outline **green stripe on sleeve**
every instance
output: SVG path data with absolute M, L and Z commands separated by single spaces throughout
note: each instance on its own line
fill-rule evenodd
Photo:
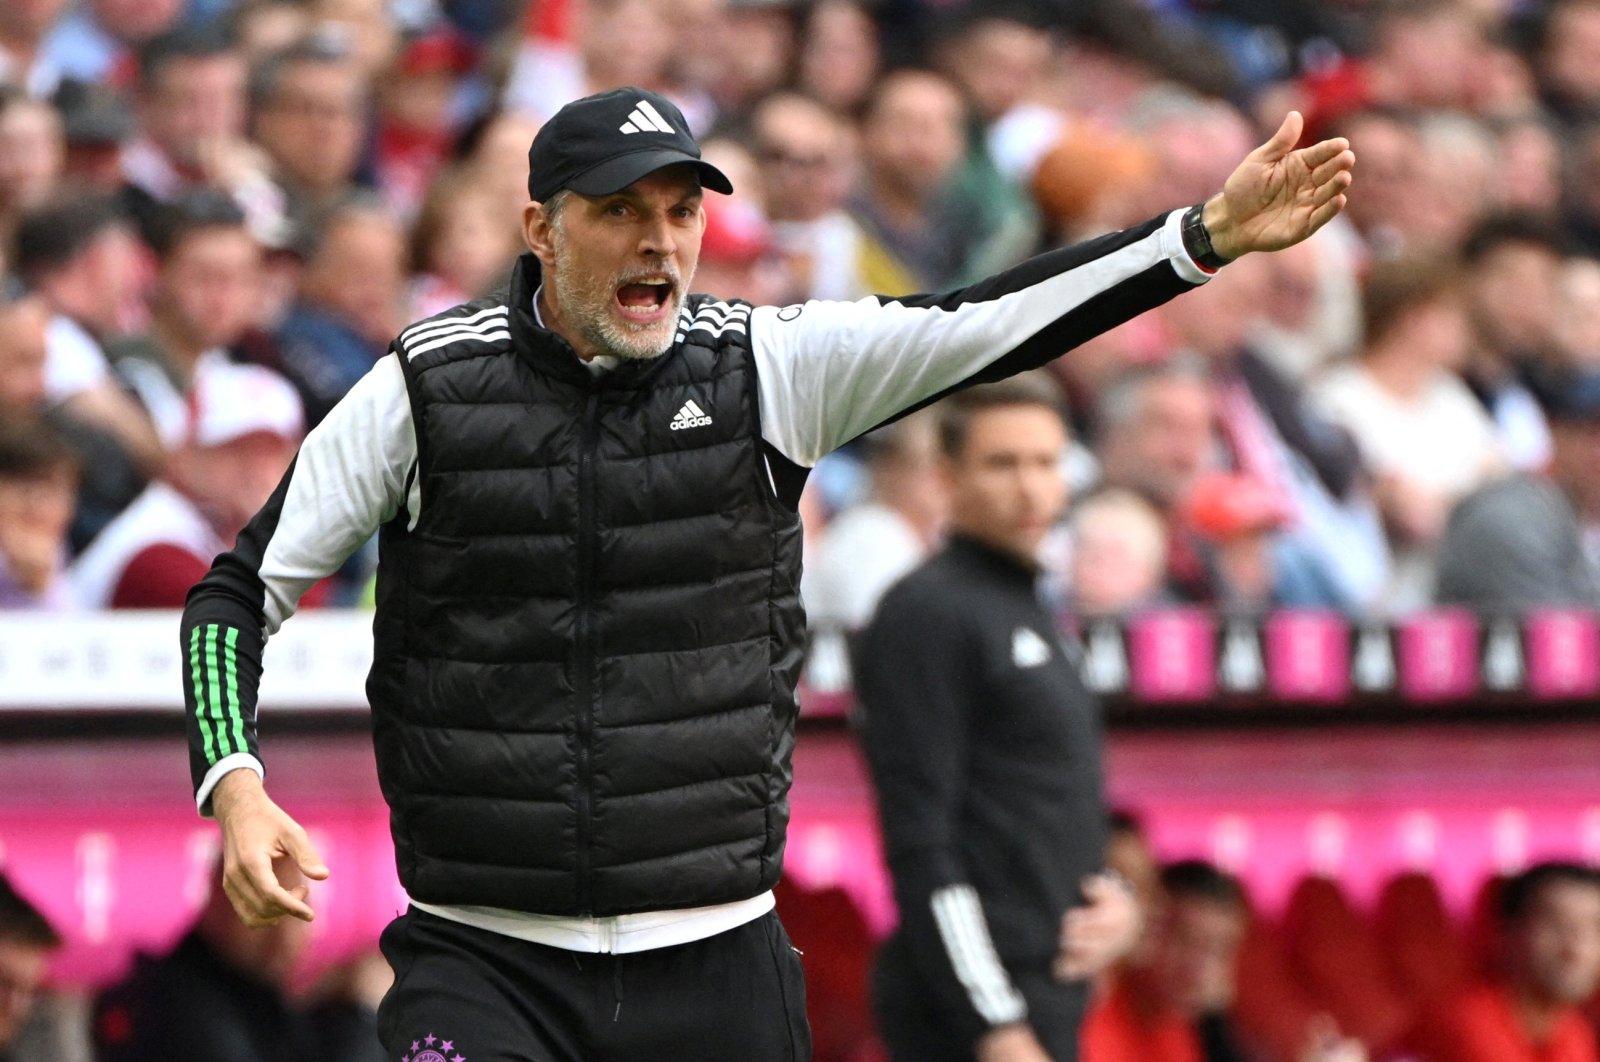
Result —
M 227 722 L 222 704 L 221 673 L 217 643 L 219 626 L 210 623 L 206 629 L 207 670 L 209 702 L 212 718 L 217 724 L 220 756 L 224 758 L 232 753 L 227 730 Z
M 236 644 L 239 632 L 237 628 L 229 627 L 226 633 L 224 646 L 225 654 L 224 662 L 229 713 L 231 717 L 237 752 L 244 752 L 248 750 L 243 716 L 238 696 L 237 681 Z
M 216 755 L 213 731 L 206 717 L 203 685 L 200 641 L 201 637 L 201 628 L 197 626 L 191 630 L 190 649 L 190 662 L 196 709 L 196 716 L 203 741 L 205 761 L 209 764 L 215 764 L 218 759 Z

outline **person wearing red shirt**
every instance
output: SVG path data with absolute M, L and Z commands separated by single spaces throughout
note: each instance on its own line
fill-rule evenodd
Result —
M 1600 1058 L 1595 1032 L 1579 1009 L 1600 983 L 1600 871 L 1576 864 L 1551 862 L 1536 866 L 1506 883 L 1499 899 L 1500 969 L 1497 975 L 1451 1000 L 1418 1027 L 1417 1054 L 1427 1062 L 1597 1062 Z

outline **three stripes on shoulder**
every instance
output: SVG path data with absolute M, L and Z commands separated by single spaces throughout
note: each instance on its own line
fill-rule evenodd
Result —
M 400 333 L 400 344 L 409 359 L 453 343 L 466 342 L 490 343 L 510 339 L 508 307 L 497 305 L 463 316 L 429 320 L 417 324 Z M 690 332 L 703 331 L 717 337 L 727 332 L 746 333 L 752 307 L 713 300 L 702 305 L 691 314 L 686 308 L 680 318 L 676 341 L 682 342 Z
M 493 342 L 510 339 L 508 308 L 502 304 L 466 316 L 424 321 L 402 332 L 400 338 L 400 344 L 409 359 L 437 348 L 459 342 Z

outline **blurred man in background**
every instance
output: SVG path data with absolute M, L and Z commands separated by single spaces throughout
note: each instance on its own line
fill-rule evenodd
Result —
M 880 1029 L 895 1062 L 1074 1060 L 1089 979 L 1134 945 L 1138 916 L 1132 892 L 1123 880 L 1104 874 L 1105 816 L 1101 793 L 1099 709 L 1035 590 L 1039 546 L 1068 501 L 1060 468 L 1069 438 L 1051 386 L 1036 377 L 975 388 L 946 400 L 941 412 L 940 447 L 950 500 L 950 542 L 889 591 L 859 642 L 856 663 L 862 739 L 873 779 L 901 924 L 879 954 L 873 990 Z
M 0 874 L 0 1062 L 69 1062 L 60 1045 L 40 1053 L 40 1048 L 28 1042 L 34 1032 L 30 1027 L 30 1019 L 35 1017 L 51 956 L 63 945 L 62 937 L 35 905 L 17 891 L 6 877 Z
M 1573 863 L 1544 863 L 1528 869 L 1505 884 L 1498 899 L 1498 968 L 1488 982 L 1451 1001 L 1438 1012 L 1425 1017 L 1418 1034 L 1418 1052 L 1425 1062 L 1591 1062 L 1600 1057 L 1593 1029 L 1579 1008 L 1600 987 L 1600 871 Z

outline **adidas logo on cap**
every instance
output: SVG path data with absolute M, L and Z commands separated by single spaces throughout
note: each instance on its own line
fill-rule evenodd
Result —
M 675 130 L 647 100 L 640 100 L 630 114 L 628 120 L 618 128 L 624 135 L 642 132 L 658 132 L 674 134 Z
M 684 404 L 673 418 L 669 426 L 674 431 L 712 425 L 712 418 L 704 413 L 698 405 L 691 399 Z

